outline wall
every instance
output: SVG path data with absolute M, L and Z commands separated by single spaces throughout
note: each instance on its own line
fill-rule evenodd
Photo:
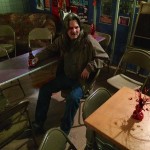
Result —
M 28 12 L 30 9 L 29 4 L 29 0 L 0 0 L 0 12 L 1 14 L 5 13 L 14 12 L 20 12 L 18 13 Z

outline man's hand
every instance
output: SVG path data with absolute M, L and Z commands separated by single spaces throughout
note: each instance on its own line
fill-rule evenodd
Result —
M 90 74 L 88 70 L 85 68 L 81 74 L 81 78 L 86 79 L 88 79 Z
M 33 60 L 35 64 L 37 64 L 39 60 L 36 56 Z
M 32 59 L 28 59 L 28 65 L 29 67 L 33 67 L 36 66 L 37 62 L 38 64 L 38 58 L 36 57 Z

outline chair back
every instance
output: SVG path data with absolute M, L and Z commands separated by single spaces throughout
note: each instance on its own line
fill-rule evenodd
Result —
M 115 73 L 116 74 L 119 68 L 124 64 L 132 64 L 140 67 L 148 71 L 149 73 L 150 71 L 150 52 L 145 50 L 135 48 L 131 48 L 129 47 L 122 57 L 116 70 Z
M 7 36 L 5 37 L 13 36 L 15 39 L 15 32 L 13 28 L 11 26 L 7 25 L 0 25 L 0 37 L 2 37 Z
M 101 87 L 97 89 L 88 97 L 87 98 L 85 101 L 85 103 L 84 103 L 82 111 L 83 113 L 82 115 L 84 120 L 91 114 L 99 107 L 111 97 L 111 93 L 106 89 Z
M 92 93 L 85 101 L 85 102 L 83 106 L 82 112 L 83 120 L 84 120 L 90 115 L 98 108 L 110 98 L 111 96 L 110 92 L 106 89 L 102 87 L 99 88 Z M 86 140 L 87 138 L 86 144 L 87 150 L 88 148 L 91 149 L 99 149 L 97 148 L 103 146 L 106 144 L 102 144 L 101 145 L 102 141 L 98 135 L 96 134 L 95 133 L 95 132 L 91 130 L 87 127 L 86 132 Z
M 24 133 L 25 129 L 30 129 L 31 131 L 31 124 L 28 113 L 27 109 L 29 104 L 29 101 L 25 100 L 26 101 L 22 101 L 12 106 L 6 107 L 0 114 L 0 149 L 15 139 L 17 139 L 20 135 Z M 36 143 L 34 137 L 33 138 L 36 146 Z
M 66 149 L 67 144 L 69 144 L 68 149 L 74 150 L 78 150 L 75 147 L 64 132 L 62 130 L 55 128 L 48 130 L 43 139 L 41 144 L 40 145 L 39 150 L 62 150 Z
M 16 38 L 14 29 L 10 26 L 8 25 L 0 25 L 0 42 L 1 40 L 0 45 L 0 57 L 8 56 L 6 57 L 10 58 L 9 55 L 9 53 L 12 53 L 10 52 L 15 51 L 15 57 L 16 55 Z
M 52 43 L 52 34 L 49 30 L 48 28 L 35 28 L 29 32 L 28 41 L 28 46 L 31 47 L 31 41 L 36 40 L 50 40 L 50 43 Z

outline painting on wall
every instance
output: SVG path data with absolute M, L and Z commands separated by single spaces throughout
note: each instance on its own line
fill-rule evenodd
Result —
M 44 10 L 44 0 L 36 0 L 36 9 L 40 10 Z
M 118 24 L 122 25 L 129 26 L 130 21 L 130 17 L 120 16 L 119 15 Z
M 112 0 L 102 0 L 101 3 L 101 9 L 100 18 L 100 22 L 105 23 L 111 24 L 112 22 Z
M 50 10 L 50 0 L 45 0 L 45 9 Z

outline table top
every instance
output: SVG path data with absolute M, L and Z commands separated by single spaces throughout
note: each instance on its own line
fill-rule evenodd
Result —
M 12 81 L 13 81 L 27 75 L 43 68 L 47 66 L 58 62 L 58 58 L 54 58 L 42 61 L 35 66 L 36 67 L 30 68 L 28 66 L 28 62 L 27 64 L 29 54 L 27 53 L 7 60 L 5 61 L 0 62 L 0 86 Z M 44 49 L 42 48 L 35 50 L 33 52 L 34 55 Z
M 144 117 L 142 121 L 140 121 L 136 120 L 131 117 L 137 103 L 136 100 L 136 92 L 133 90 L 126 87 L 124 87 L 117 92 L 108 100 L 100 107 L 85 120 L 85 123 L 87 126 L 95 131 L 122 150 L 126 149 L 135 150 L 146 150 L 150 149 L 150 108 L 149 111 L 143 111 L 144 115 Z M 147 107 L 150 107 L 148 104 Z

